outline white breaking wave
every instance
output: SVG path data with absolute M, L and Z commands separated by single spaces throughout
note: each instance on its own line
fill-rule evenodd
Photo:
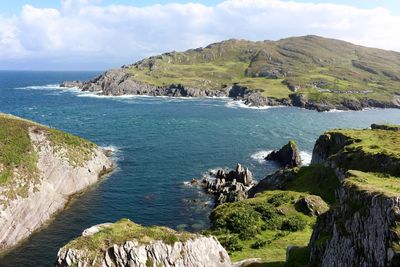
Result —
M 284 107 L 286 106 L 250 106 L 245 104 L 244 101 L 240 100 L 231 100 L 227 102 L 225 106 L 229 108 L 242 108 L 260 110 L 264 110 L 274 108 L 279 108 Z
M 115 162 L 119 161 L 120 158 L 119 157 L 121 153 L 121 148 L 117 147 L 118 146 L 108 145 L 110 146 L 105 146 L 99 147 L 104 150 L 108 150 L 111 151 L 111 157 Z
M 58 84 L 49 84 L 45 85 L 38 85 L 34 86 L 18 87 L 14 89 L 23 90 L 57 90 L 64 89 Z
M 265 157 L 270 153 L 273 151 L 271 150 L 260 150 L 251 155 L 250 157 L 254 160 L 261 164 L 267 163 L 266 162 Z M 302 160 L 302 165 L 307 166 L 311 163 L 312 155 L 313 154 L 307 151 L 300 151 L 300 156 Z
M 300 156 L 302 160 L 302 165 L 307 166 L 311 163 L 312 155 L 313 154 L 307 151 L 301 151 L 300 154 Z
M 272 152 L 272 150 L 260 150 L 262 151 L 258 151 L 250 156 L 251 158 L 261 164 L 264 163 L 265 163 L 265 158 L 268 154 Z

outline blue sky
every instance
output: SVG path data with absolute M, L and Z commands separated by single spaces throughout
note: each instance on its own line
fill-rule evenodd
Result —
M 312 1 L 302 0 L 213 0 L 197 1 L 163 0 L 159 1 L 109 0 L 13 0 L 2 2 L 0 9 L 0 69 L 53 70 L 102 70 L 131 63 L 144 57 L 174 50 L 179 51 L 208 45 L 210 43 L 232 38 L 255 40 L 277 40 L 282 38 L 312 34 L 349 41 L 361 45 L 391 50 L 400 51 L 400 36 L 398 32 L 400 25 L 400 5 L 397 0 L 380 1 L 374 0 L 316 0 Z

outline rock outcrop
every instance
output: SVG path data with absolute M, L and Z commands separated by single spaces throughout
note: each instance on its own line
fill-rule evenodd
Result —
M 67 88 L 80 88 L 83 84 L 83 82 L 79 81 L 65 81 L 60 84 L 60 87 Z
M 77 266 L 98 267 L 109 267 L 113 266 L 120 267 L 156 267 L 160 266 L 171 267 L 197 267 L 204 266 L 227 267 L 232 266 L 229 256 L 225 250 L 220 244 L 215 237 L 208 237 L 196 234 L 182 233 L 163 227 L 152 227 L 146 228 L 135 224 L 127 220 L 122 220 L 114 224 L 104 225 L 94 227 L 97 231 L 92 230 L 90 235 L 85 235 L 71 242 L 59 250 L 58 257 L 54 266 L 57 267 Z M 114 229 L 116 231 L 123 231 L 124 234 L 118 241 L 113 234 Z M 92 246 L 92 239 L 96 239 L 96 246 Z
M 95 145 L 85 140 L 31 122 L 7 115 L 0 115 L 4 127 L 14 127 L 26 135 L 26 147 L 32 147 L 31 151 L 22 152 L 34 155 L 30 172 L 25 172 L 20 165 L 13 167 L 13 163 L 9 163 L 14 170 L 0 185 L 0 251 L 8 249 L 27 237 L 47 222 L 55 214 L 64 208 L 71 196 L 85 189 L 99 180 L 99 177 L 111 170 L 114 164 L 104 154 L 102 150 Z M 71 138 L 82 143 L 82 147 L 72 147 L 63 142 L 64 137 Z M 7 163 L 0 162 L 0 171 L 2 175 Z M 0 150 L 2 149 L 4 144 L 0 144 Z M 18 137 L 10 136 L 11 140 Z M 26 156 L 22 153 L 21 157 Z
M 351 181 L 353 179 L 363 179 L 365 174 L 361 174 L 353 178 L 348 177 L 343 185 L 337 193 L 337 197 L 339 202 L 337 206 L 318 218 L 310 242 L 311 256 L 310 260 L 311 266 L 399 266 L 400 262 L 400 232 L 398 226 L 400 223 L 400 205 L 399 194 L 391 195 L 379 190 L 379 188 L 374 188 L 372 192 L 364 187 L 368 181 L 360 187 Z
M 296 143 L 293 141 L 289 141 L 289 143 L 285 145 L 279 150 L 277 151 L 275 150 L 268 154 L 265 159 L 268 160 L 273 160 L 278 162 L 283 165 L 283 166 L 293 168 L 291 167 L 296 167 L 301 166 L 301 161 L 300 152 L 298 148 Z
M 242 200 L 247 198 L 247 193 L 250 188 L 254 185 L 252 173 L 250 171 L 247 167 L 243 167 L 241 164 L 237 164 L 236 169 L 228 172 L 222 169 L 217 170 L 216 172 L 210 174 L 212 179 L 205 177 L 202 182 L 203 186 L 208 194 L 214 194 L 215 200 L 215 204 L 218 205 L 227 202 L 234 202 Z

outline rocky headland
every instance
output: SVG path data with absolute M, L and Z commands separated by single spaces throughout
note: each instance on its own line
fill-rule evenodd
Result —
M 266 41 L 254 42 L 234 39 L 212 44 L 204 48 L 192 49 L 182 52 L 172 52 L 150 57 L 117 69 L 112 69 L 89 81 L 65 81 L 60 86 L 66 88 L 77 87 L 82 90 L 110 96 L 137 95 L 184 97 L 228 97 L 242 101 L 249 106 L 293 106 L 320 111 L 339 110 L 361 110 L 367 108 L 400 108 L 400 97 L 398 90 L 400 83 L 400 74 L 399 53 L 364 47 L 337 40 L 313 36 L 304 36 L 283 39 L 278 41 Z
M 0 253 L 14 246 L 45 224 L 58 212 L 62 210 L 68 202 L 71 196 L 86 189 L 91 185 L 97 182 L 101 176 L 112 170 L 113 164 L 102 149 L 87 140 L 10 115 L 0 114 L 0 207 Z

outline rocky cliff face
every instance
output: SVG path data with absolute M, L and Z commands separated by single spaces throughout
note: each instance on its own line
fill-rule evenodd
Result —
M 338 203 L 337 207 L 332 209 L 318 218 L 310 243 L 311 253 L 311 260 L 310 262 L 312 266 L 399 266 L 400 262 L 400 232 L 398 228 L 400 221 L 400 198 L 398 193 L 396 196 L 390 196 L 383 194 L 378 190 L 375 192 L 369 192 L 348 182 L 347 182 L 337 192 Z
M 143 267 L 171 266 L 194 267 L 206 266 L 225 267 L 231 266 L 230 260 L 226 251 L 214 237 L 208 237 L 186 233 L 186 234 L 179 233 L 167 228 L 145 228 L 134 224 L 126 219 L 113 224 L 107 224 L 94 227 L 76 241 L 80 244 L 78 248 L 73 242 L 60 249 L 56 262 L 54 266 L 60 267 L 75 266 L 92 266 Z M 124 227 L 126 238 L 123 240 L 111 242 L 106 247 L 93 249 L 86 245 L 95 239 L 101 243 L 103 234 L 107 232 L 112 232 L 120 227 Z
M 74 150 L 75 156 L 82 157 L 80 162 L 74 161 L 68 156 L 67 145 L 53 141 L 46 127 L 29 122 L 23 122 L 28 123 L 29 137 L 31 144 L 35 150 L 30 153 L 35 153 L 37 173 L 26 174 L 17 169 L 6 181 L 0 184 L 0 190 L 1 194 L 0 201 L 0 251 L 7 249 L 17 244 L 18 242 L 27 237 L 44 224 L 57 212 L 64 208 L 69 199 L 72 195 L 85 189 L 92 184 L 98 181 L 99 177 L 111 169 L 113 164 L 97 146 L 93 145 L 90 154 L 84 157 L 78 150 Z M 30 176 L 38 175 L 34 180 Z M 12 120 L 20 120 L 13 117 Z
M 400 266 L 400 232 L 398 226 L 400 222 L 400 192 L 399 171 L 400 157 L 397 146 L 400 136 L 396 126 L 388 127 L 373 125 L 371 130 L 336 130 L 323 134 L 317 141 L 313 153 L 312 163 L 321 163 L 335 168 L 337 176 L 342 182 L 336 193 L 337 204 L 332 207 L 329 211 L 318 218 L 310 242 L 310 266 Z

